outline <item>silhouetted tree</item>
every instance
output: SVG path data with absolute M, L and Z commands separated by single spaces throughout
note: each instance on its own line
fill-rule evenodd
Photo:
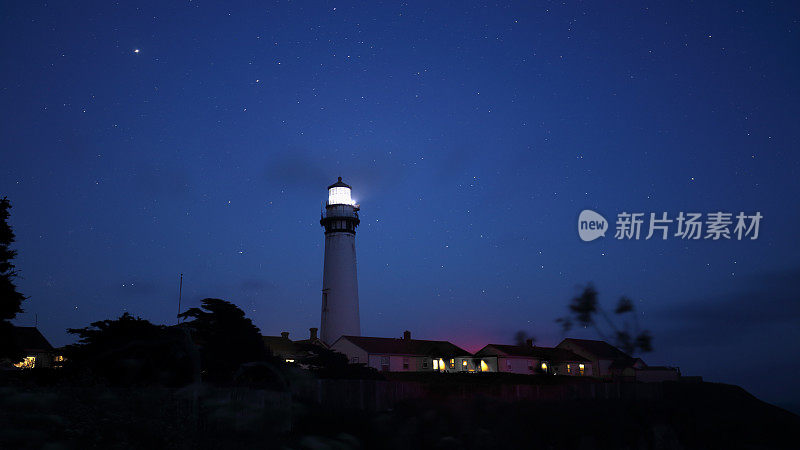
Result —
M 232 303 L 217 298 L 207 298 L 202 301 L 200 308 L 192 308 L 179 315 L 179 317 L 192 320 L 181 325 L 189 327 L 193 339 L 200 349 L 201 365 L 205 379 L 216 382 L 229 382 L 242 364 L 257 361 L 263 361 L 268 358 L 259 329 L 247 318 L 242 310 Z
M 579 323 L 585 326 L 594 323 L 593 317 L 598 308 L 597 297 L 597 292 L 592 284 L 588 284 L 584 289 L 579 296 L 574 297 L 569 304 L 569 309 Z
M 622 296 L 619 301 L 615 311 L 616 314 L 620 314 L 628 312 L 632 312 L 634 309 L 632 300 L 626 296 Z
M 376 379 L 382 378 L 376 369 L 367 367 L 363 364 L 350 364 L 347 356 L 341 353 L 313 344 L 306 343 L 302 344 L 296 344 L 296 349 L 301 353 L 305 355 L 296 362 L 307 368 L 315 375 L 322 378 Z
M 621 327 L 614 323 L 599 304 L 597 291 L 590 282 L 583 289 L 579 295 L 571 299 L 568 306 L 569 314 L 556 320 L 561 326 L 565 334 L 571 329 L 574 323 L 581 325 L 585 328 L 590 326 L 594 328 L 601 340 L 609 340 L 597 321 L 597 315 L 601 316 L 610 329 L 613 343 L 620 349 L 629 354 L 652 351 L 652 337 L 649 331 L 639 329 L 638 319 L 636 315 L 633 301 L 625 296 L 621 296 L 614 311 L 622 321 Z
M 10 321 L 19 313 L 23 312 L 20 304 L 27 298 L 18 292 L 13 280 L 18 274 L 12 261 L 18 253 L 10 247 L 15 240 L 15 236 L 11 227 L 8 222 L 10 215 L 11 202 L 4 196 L 0 201 L 0 358 L 8 358 L 15 361 L 20 360 L 24 355 L 21 350 L 15 346 L 13 336 L 13 326 Z
M 95 377 L 114 385 L 150 385 L 154 384 L 173 386 L 182 385 L 191 381 L 193 368 L 191 362 L 191 351 L 181 329 L 153 324 L 146 320 L 132 316 L 127 312 L 117 319 L 98 321 L 87 327 L 76 329 L 68 329 L 68 333 L 78 335 L 78 343 L 66 347 L 67 367 L 68 371 L 88 372 Z

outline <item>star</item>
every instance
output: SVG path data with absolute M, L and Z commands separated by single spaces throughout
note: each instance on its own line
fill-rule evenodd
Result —
M 137 47 L 137 49 L 134 49 L 133 52 L 137 54 L 141 52 L 140 51 Z

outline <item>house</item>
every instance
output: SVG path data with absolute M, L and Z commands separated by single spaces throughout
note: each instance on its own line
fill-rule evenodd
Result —
M 273 355 L 290 363 L 292 363 L 305 357 L 309 353 L 305 350 L 303 350 L 304 344 L 318 345 L 324 348 L 329 348 L 317 335 L 318 329 L 313 327 L 309 329 L 309 339 L 293 341 L 289 339 L 289 332 L 282 332 L 280 336 L 262 336 L 262 340 L 266 349 Z
M 298 344 L 311 344 L 320 346 L 326 348 L 326 349 L 330 347 L 322 341 L 318 336 L 318 328 L 313 327 L 309 329 L 309 338 L 307 339 L 299 340 L 294 342 Z
M 405 331 L 402 338 L 390 338 L 351 336 L 342 336 L 331 346 L 332 350 L 345 354 L 350 362 L 354 364 L 362 364 L 380 371 L 401 372 L 474 372 L 480 370 L 475 364 L 474 360 L 469 352 L 447 341 L 439 341 L 411 339 L 411 331 Z
M 565 349 L 534 346 L 532 340 L 528 340 L 525 345 L 514 345 L 488 344 L 474 355 L 481 372 L 500 372 L 524 374 L 533 374 L 544 373 L 575 376 L 589 376 L 593 374 L 592 367 L 589 360 Z
M 605 341 L 581 339 L 567 338 L 560 343 L 556 347 L 568 350 L 590 361 L 594 374 L 599 377 L 608 378 L 613 378 L 623 376 L 635 376 L 635 369 L 646 366 L 641 359 L 632 357 L 623 352 Z
M 17 368 L 48 368 L 60 365 L 63 360 L 62 356 L 57 356 L 53 347 L 36 327 L 18 327 L 14 326 L 12 332 L 15 347 L 22 349 L 26 355 L 22 361 L 12 364 Z
M 605 341 L 567 338 L 556 347 L 568 350 L 591 361 L 593 370 L 600 378 L 623 379 L 634 381 L 649 382 L 676 380 L 680 377 L 680 370 L 675 367 L 649 367 L 642 359 L 630 356 Z

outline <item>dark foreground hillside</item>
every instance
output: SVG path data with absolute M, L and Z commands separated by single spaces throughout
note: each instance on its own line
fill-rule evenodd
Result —
M 175 389 L 21 385 L 0 386 L 0 448 L 49 448 L 53 449 L 116 448 L 182 448 L 403 449 L 499 449 L 522 448 L 563 449 L 793 449 L 800 443 L 800 417 L 759 401 L 738 387 L 711 383 L 669 383 L 662 386 L 663 395 L 656 399 L 577 399 L 512 401 L 482 394 L 469 396 L 459 387 L 459 395 L 429 395 L 397 401 L 390 410 L 374 411 L 351 408 L 296 394 L 238 387 L 204 387 Z

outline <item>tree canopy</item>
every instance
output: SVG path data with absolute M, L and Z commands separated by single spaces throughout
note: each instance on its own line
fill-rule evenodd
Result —
M 191 381 L 194 367 L 191 343 L 180 329 L 153 324 L 146 320 L 133 316 L 126 312 L 119 319 L 98 321 L 85 328 L 68 329 L 68 333 L 78 335 L 78 343 L 65 347 L 69 369 L 86 372 L 113 385 L 182 385 Z
M 637 352 L 652 352 L 652 336 L 649 331 L 640 329 L 633 301 L 625 296 L 621 296 L 613 312 L 621 319 L 621 326 L 614 322 L 603 309 L 598 301 L 598 292 L 590 282 L 583 289 L 580 294 L 572 298 L 568 306 L 569 314 L 556 320 L 560 324 L 565 332 L 569 331 L 575 323 L 584 327 L 594 327 L 600 339 L 612 341 L 618 348 L 631 355 Z M 607 327 L 605 332 L 597 320 L 597 316 L 602 317 Z M 606 331 L 610 329 L 610 334 Z
M 8 358 L 16 361 L 23 357 L 22 350 L 14 347 L 13 326 L 10 322 L 17 314 L 23 312 L 21 306 L 26 297 L 18 291 L 13 279 L 18 275 L 13 261 L 17 253 L 11 246 L 15 240 L 15 235 L 12 228 L 8 222 L 10 216 L 11 202 L 5 196 L 0 201 L 0 358 Z
M 230 381 L 242 364 L 257 361 L 263 361 L 268 358 L 259 329 L 247 318 L 242 310 L 230 302 L 215 298 L 207 298 L 201 301 L 201 308 L 191 308 L 178 316 L 190 320 L 182 325 L 189 328 L 193 339 L 200 349 L 201 363 L 204 377 L 210 381 L 221 382 Z

